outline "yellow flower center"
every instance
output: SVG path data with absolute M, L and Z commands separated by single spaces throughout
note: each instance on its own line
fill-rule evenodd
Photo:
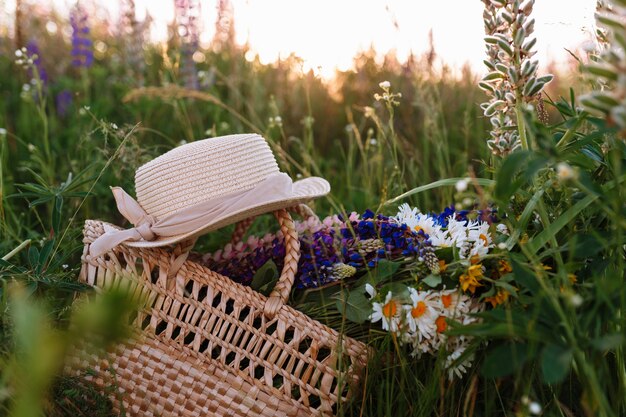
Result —
M 382 313 L 386 318 L 390 318 L 396 315 L 397 311 L 397 305 L 395 301 L 394 300 L 390 300 L 389 302 L 384 305 L 382 309 Z
M 441 296 L 442 303 L 445 308 L 447 308 L 451 305 L 452 301 L 452 295 L 450 294 L 445 294 Z
M 415 307 L 411 310 L 411 314 L 413 318 L 417 318 L 422 316 L 426 311 L 426 305 L 423 301 L 419 301 Z
M 441 333 L 447 330 L 447 324 L 444 316 L 439 316 L 436 320 L 437 332 Z
M 483 240 L 485 248 L 489 244 L 487 236 L 484 234 L 480 234 L 479 237 L 479 239 Z
M 416 226 L 414 227 L 416 228 L 414 228 L 416 232 L 418 232 L 424 229 L 420 226 L 418 225 Z

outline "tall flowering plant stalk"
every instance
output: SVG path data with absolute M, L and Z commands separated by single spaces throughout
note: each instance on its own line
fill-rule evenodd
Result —
M 368 211 L 360 216 L 353 212 L 347 219 L 337 216 L 328 217 L 321 222 L 311 220 L 297 223 L 301 246 L 301 254 L 296 282 L 296 288 L 337 288 L 337 307 L 348 319 L 358 323 L 369 322 L 374 327 L 390 333 L 415 356 L 445 354 L 444 366 L 450 378 L 461 376 L 471 364 L 474 355 L 467 351 L 472 339 L 464 336 L 447 336 L 447 330 L 451 327 L 473 323 L 478 320 L 475 315 L 489 306 L 496 306 L 507 302 L 517 292 L 510 282 L 511 268 L 495 244 L 507 234 L 506 226 L 495 224 L 495 217 L 491 211 L 474 212 L 466 211 L 457 212 L 450 208 L 439 214 L 425 214 L 404 204 L 395 216 L 390 217 Z M 282 234 L 248 237 L 248 239 L 203 257 L 203 261 L 209 268 L 245 284 L 254 284 L 257 272 L 271 261 L 280 270 L 285 251 Z
M 72 48 L 71 53 L 73 66 L 79 68 L 90 68 L 93 64 L 94 57 L 93 52 L 93 43 L 90 37 L 90 31 L 88 19 L 88 15 L 85 9 L 78 4 L 76 4 L 72 9 L 70 13 L 70 22 L 72 29 Z
M 538 61 L 531 58 L 535 55 L 533 48 L 537 40 L 530 37 L 534 31 L 535 20 L 530 18 L 535 0 L 527 0 L 522 3 L 520 0 L 482 0 L 485 6 L 483 16 L 486 36 L 487 58 L 484 62 L 489 71 L 478 85 L 490 96 L 490 100 L 481 105 L 485 116 L 489 118 L 492 126 L 491 136 L 487 141 L 489 148 L 494 155 L 504 157 L 519 148 L 529 149 L 523 117 L 524 106 L 539 95 L 547 83 L 552 80 L 553 75 L 537 76 Z
M 602 88 L 580 97 L 580 102 L 584 109 L 591 113 L 605 118 L 608 122 L 622 130 L 626 130 L 626 78 L 624 74 L 626 66 L 626 6 L 626 0 L 615 0 L 611 2 L 602 2 L 599 6 L 596 16 L 598 22 L 605 32 L 605 36 L 608 41 L 606 49 L 602 51 L 596 61 L 582 67 L 586 74 Z
M 176 26 L 177 34 L 180 40 L 181 56 L 180 67 L 183 80 L 186 88 L 191 89 L 198 89 L 198 77 L 195 63 L 193 57 L 194 53 L 198 51 L 199 45 L 199 34 L 200 2 L 197 0 L 175 0 Z
M 43 65 L 40 49 L 37 42 L 32 38 L 27 44 L 25 49 L 20 50 L 19 54 L 16 53 L 18 64 L 24 65 L 27 69 L 28 76 L 36 82 L 40 82 L 42 88 L 46 87 L 49 81 L 47 72 Z M 42 96 L 41 92 L 37 93 Z

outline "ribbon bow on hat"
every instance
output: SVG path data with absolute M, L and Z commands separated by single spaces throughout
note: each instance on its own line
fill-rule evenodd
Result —
M 113 187 L 112 190 L 119 212 L 135 226 L 131 229 L 121 230 L 110 228 L 90 245 L 89 254 L 95 257 L 100 256 L 120 244 L 126 242 L 151 241 L 161 238 L 177 238 L 173 240 L 169 239 L 165 244 L 181 240 L 192 235 L 197 234 L 222 220 L 254 207 L 269 205 L 275 202 L 288 201 L 293 198 L 293 182 L 287 174 L 281 172 L 272 174 L 252 188 L 211 199 L 183 209 L 161 219 L 157 219 L 146 212 L 141 205 L 120 187 Z

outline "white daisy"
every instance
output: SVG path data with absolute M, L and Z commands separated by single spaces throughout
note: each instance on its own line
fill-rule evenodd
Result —
M 439 293 L 437 298 L 440 314 L 448 318 L 454 318 L 466 314 L 469 310 L 469 297 L 459 292 L 458 289 L 453 289 L 449 290 L 443 290 Z
M 402 307 L 398 301 L 394 299 L 392 293 L 388 292 L 386 297 L 384 303 L 380 303 L 376 302 L 372 303 L 372 307 L 373 311 L 369 318 L 372 323 L 382 320 L 382 329 L 392 332 L 397 332 L 400 326 Z
M 476 227 L 468 231 L 468 241 L 471 242 L 471 246 L 469 256 L 477 256 L 481 258 L 488 254 L 490 248 L 494 247 L 493 239 L 489 230 L 489 224 L 485 222 L 477 222 Z
M 393 217 L 398 223 L 402 224 L 406 224 L 412 228 L 416 223 L 416 218 L 419 212 L 418 208 L 411 208 L 407 202 L 399 206 L 397 216 Z
M 427 353 L 433 355 L 437 352 L 433 348 L 431 339 L 425 339 L 421 341 L 414 337 L 413 337 L 411 341 L 412 346 L 413 350 L 411 351 L 411 355 L 415 357 L 420 358 L 423 354 Z
M 426 214 L 418 213 L 416 217 L 416 224 L 411 229 L 417 232 L 421 230 L 426 234 L 430 236 L 434 235 L 441 231 L 441 226 L 437 225 L 432 217 Z
M 467 257 L 470 245 L 468 241 L 468 222 L 464 221 L 459 221 L 455 220 L 454 215 L 449 218 L 447 232 L 449 236 L 450 241 L 452 242 L 450 246 L 454 246 L 458 248 L 459 252 L 459 256 L 463 259 Z
M 467 348 L 467 343 L 456 343 L 450 354 L 445 358 L 444 366 L 447 370 L 448 375 L 448 379 L 452 380 L 456 377 L 461 379 L 463 376 L 471 366 L 474 359 L 474 355 L 472 354 L 467 355 L 463 360 L 459 362 L 459 358 L 464 354 Z
M 502 223 L 501 223 L 496 226 L 496 230 L 500 233 L 508 236 L 510 234 L 506 225 Z
M 438 315 L 436 310 L 437 304 L 436 298 L 432 292 L 425 291 L 419 292 L 413 288 L 409 288 L 409 291 L 412 304 L 404 307 L 409 330 L 420 342 L 424 339 L 428 339 L 435 333 L 436 329 L 435 321 Z

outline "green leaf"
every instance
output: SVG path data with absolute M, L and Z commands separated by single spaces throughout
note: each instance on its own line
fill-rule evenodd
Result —
M 251 287 L 255 290 L 266 296 L 270 294 L 273 288 L 278 280 L 279 275 L 277 267 L 275 263 L 270 259 L 262 266 L 258 269 L 253 278 L 251 282 Z
M 420 281 L 427 285 L 434 288 L 442 283 L 442 277 L 439 275 L 435 275 L 431 274 L 429 275 Z
M 564 227 L 572 222 L 581 211 L 587 207 L 599 197 L 596 195 L 588 195 L 567 210 L 556 220 L 550 224 L 548 228 L 545 228 L 542 232 L 530 239 L 526 246 L 531 253 L 536 253 L 541 248 Z
M 401 262 L 393 262 L 386 260 L 380 260 L 376 267 L 370 270 L 353 284 L 355 287 L 362 286 L 368 283 L 374 286 L 378 285 L 388 278 L 392 277 L 397 271 L 401 265 Z
M 41 273 L 43 269 L 46 265 L 55 243 L 54 239 L 49 239 L 44 245 L 40 253 L 38 258 L 37 273 Z
M 505 74 L 502 73 L 498 71 L 494 71 L 485 75 L 482 79 L 482 81 L 493 81 L 493 80 L 505 78 Z
M 365 295 L 365 286 L 360 286 L 350 291 L 345 290 L 340 292 L 337 299 L 336 304 L 337 309 L 344 314 L 347 319 L 358 324 L 365 322 L 371 314 L 371 305 L 369 300 Z
M 615 349 L 621 346 L 625 343 L 625 335 L 617 333 L 615 334 L 611 334 L 600 337 L 591 341 L 591 345 L 596 349 L 602 352 L 605 352 L 610 350 Z
M 544 382 L 548 384 L 555 384 L 561 382 L 567 375 L 571 365 L 572 357 L 572 350 L 553 344 L 549 344 L 542 350 L 541 361 L 541 369 Z
M 505 343 L 494 348 L 487 354 L 481 369 L 481 373 L 484 377 L 491 378 L 496 378 L 510 375 L 520 369 L 528 359 L 528 345 L 521 343 Z
M 57 195 L 52 213 L 52 224 L 55 235 L 57 235 L 60 233 L 61 225 L 62 213 L 63 201 L 63 197 Z
M 467 180 L 467 178 L 449 178 L 440 180 L 415 188 L 385 202 L 384 205 L 392 204 L 400 200 L 415 194 L 419 193 L 444 186 L 454 186 L 458 181 L 463 180 Z M 479 186 L 489 187 L 494 185 L 495 181 L 488 179 L 481 178 L 471 179 L 476 182 Z
M 386 279 L 393 276 L 402 264 L 399 262 L 393 262 L 386 260 L 381 260 L 375 268 L 369 272 L 373 280 L 372 284 L 377 284 Z
M 533 293 L 537 293 L 540 288 L 540 285 L 533 271 L 526 268 L 518 258 L 515 254 L 510 254 L 510 258 L 514 276 L 515 276 L 515 282 L 516 282 L 527 289 Z
M 29 264 L 33 269 L 37 267 L 39 259 L 39 252 L 37 248 L 33 245 L 31 245 L 28 252 L 28 260 Z
M 517 151 L 508 156 L 504 161 L 497 175 L 497 180 L 494 192 L 495 197 L 502 201 L 507 202 L 519 187 L 524 183 L 521 180 L 513 181 L 517 174 L 527 162 L 530 156 L 529 151 Z
M 505 282 L 500 279 L 494 282 L 494 286 L 497 287 L 505 289 L 511 296 L 515 297 L 517 293 L 517 289 L 513 286 L 512 285 Z
M 552 182 L 548 181 L 544 186 L 538 189 L 526 205 L 516 225 L 506 243 L 508 249 L 511 250 L 518 240 L 522 232 L 526 230 L 527 223 L 530 219 L 533 212 L 534 212 L 535 208 L 541 199 L 546 189 L 552 186 Z

